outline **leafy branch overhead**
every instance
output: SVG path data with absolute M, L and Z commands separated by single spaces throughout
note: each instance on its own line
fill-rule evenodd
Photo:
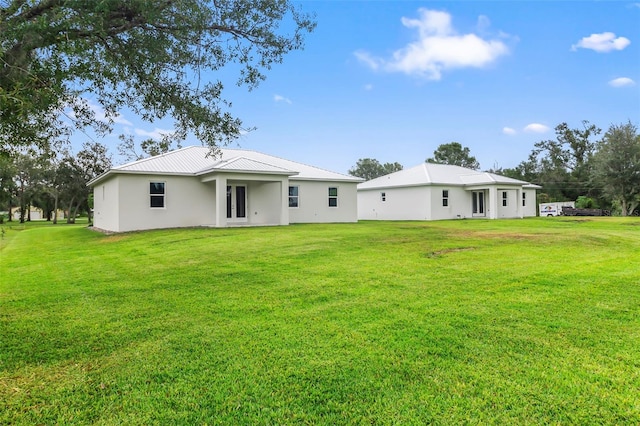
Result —
M 231 103 L 222 97 L 223 86 L 221 70 L 230 63 L 240 66 L 236 82 L 251 89 L 260 83 L 273 64 L 280 63 L 288 52 L 302 48 L 304 35 L 316 27 L 312 17 L 299 11 L 288 0 L 127 0 L 42 0 L 38 1 L 0 0 L 0 138 L 3 150 L 13 145 L 27 145 L 29 140 L 35 140 L 45 147 L 52 138 L 64 138 L 64 132 L 50 133 L 51 124 L 65 108 L 75 108 L 69 116 L 75 126 L 97 125 L 97 121 L 80 97 L 89 94 L 100 103 L 109 118 L 113 118 L 119 109 L 126 106 L 148 121 L 170 116 L 175 120 L 176 137 L 183 138 L 190 131 L 213 149 L 237 137 L 242 129 L 242 122 L 227 111 Z M 207 77 L 212 72 L 219 74 L 212 80 Z

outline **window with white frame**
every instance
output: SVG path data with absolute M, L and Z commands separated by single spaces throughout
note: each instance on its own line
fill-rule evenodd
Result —
M 289 186 L 289 195 L 288 200 L 290 209 L 291 208 L 295 208 L 299 207 L 299 187 L 297 186 Z
M 503 191 L 502 194 L 502 206 L 505 207 L 509 204 L 507 202 L 508 198 L 508 194 L 507 191 Z
M 442 206 L 444 207 L 448 207 L 449 205 L 449 191 L 447 190 L 442 190 Z
M 386 202 L 386 192 L 382 192 L 381 191 L 380 196 L 382 202 Z
M 149 190 L 150 198 L 150 208 L 165 208 L 165 182 L 150 182 L 150 192 Z
M 526 205 L 526 194 L 524 191 L 522 194 L 522 206 L 525 207 Z
M 331 207 L 337 207 L 338 205 L 338 188 L 336 187 L 329 187 L 328 190 L 328 206 Z

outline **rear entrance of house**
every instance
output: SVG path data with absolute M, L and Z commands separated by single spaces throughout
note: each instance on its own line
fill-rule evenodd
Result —
M 485 217 L 485 191 L 472 191 L 472 213 L 474 217 Z
M 234 223 L 238 223 L 247 222 L 247 185 L 227 185 L 226 192 L 226 212 L 227 222 Z

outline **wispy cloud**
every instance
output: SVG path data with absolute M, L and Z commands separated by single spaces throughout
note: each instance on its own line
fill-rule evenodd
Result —
M 79 107 L 77 108 L 88 110 L 93 113 L 93 117 L 97 122 L 108 123 L 114 123 L 123 125 L 127 126 L 131 126 L 133 124 L 118 113 L 108 116 L 107 115 L 103 107 L 99 104 L 92 101 L 84 98 L 80 98 L 75 101 L 74 106 Z M 68 112 L 71 117 L 75 118 L 76 116 L 73 110 Z
M 502 131 L 504 133 L 502 134 L 510 135 L 514 135 L 518 132 L 514 129 L 509 127 L 504 127 Z
M 148 131 L 139 128 L 135 128 L 134 131 L 137 135 L 150 138 L 156 140 L 160 140 L 164 137 L 172 135 L 174 132 L 174 130 L 171 130 L 156 128 L 152 131 Z
M 292 104 L 292 102 L 290 99 L 280 95 L 276 94 L 275 96 L 274 94 L 274 101 L 277 102 L 283 102 L 288 104 Z
M 600 53 L 606 53 L 615 50 L 622 50 L 628 46 L 631 43 L 629 39 L 625 37 L 616 37 L 615 33 L 611 32 L 605 32 L 598 34 L 592 34 L 588 37 L 584 37 L 576 44 L 571 46 L 571 50 L 575 51 L 580 48 L 590 49 Z
M 500 57 L 509 53 L 509 48 L 502 40 L 494 39 L 485 39 L 476 34 L 458 34 L 452 25 L 452 18 L 450 13 L 419 8 L 417 19 L 404 17 L 400 20 L 405 27 L 417 30 L 417 39 L 406 46 L 395 51 L 389 59 L 379 58 L 363 50 L 356 51 L 353 55 L 361 62 L 373 70 L 380 70 L 388 72 L 400 72 L 410 75 L 416 75 L 432 80 L 441 80 L 442 72 L 446 70 L 462 68 L 482 68 L 494 62 Z M 478 21 L 478 29 L 483 32 L 487 29 L 490 23 L 487 17 L 481 16 Z
M 608 84 L 613 87 L 617 88 L 622 87 L 634 86 L 636 84 L 635 81 L 630 78 L 626 77 L 621 77 L 609 81 Z
M 533 133 L 544 133 L 550 130 L 551 129 L 547 126 L 539 123 L 532 123 L 525 126 L 523 130 L 526 132 Z
M 373 90 L 373 85 L 372 84 L 368 84 L 364 85 L 364 91 L 369 91 Z

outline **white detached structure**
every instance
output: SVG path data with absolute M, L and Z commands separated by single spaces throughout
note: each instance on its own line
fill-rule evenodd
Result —
M 519 218 L 536 215 L 536 190 L 541 187 L 526 182 L 490 173 L 449 165 L 425 163 L 377 178 L 358 185 L 358 218 L 362 220 L 434 220 L 477 217 L 494 219 L 501 218 Z
M 162 228 L 205 226 L 218 227 L 241 226 L 286 225 L 293 223 L 338 222 L 357 222 L 357 185 L 361 179 L 249 150 L 222 149 L 219 157 L 208 156 L 209 148 L 193 146 L 116 167 L 89 182 L 94 194 L 94 227 L 108 231 L 117 232 Z

